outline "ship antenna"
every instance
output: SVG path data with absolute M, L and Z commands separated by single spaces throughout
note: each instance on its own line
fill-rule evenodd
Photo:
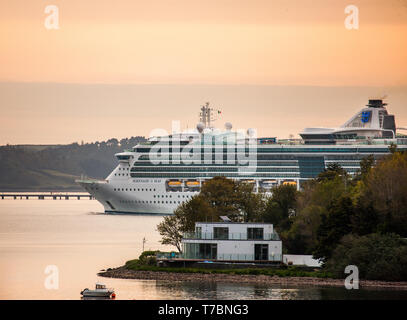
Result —
M 206 102 L 204 106 L 201 107 L 200 117 L 200 121 L 204 126 L 204 128 L 211 128 L 211 122 L 217 120 L 216 116 L 213 115 L 213 112 L 216 111 L 216 114 L 221 114 L 221 112 L 220 110 L 216 110 L 210 107 L 209 106 L 209 102 Z

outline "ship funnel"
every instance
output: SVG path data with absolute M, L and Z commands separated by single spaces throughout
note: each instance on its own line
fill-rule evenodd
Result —
M 383 99 L 369 99 L 369 103 L 366 105 L 367 107 L 376 108 L 384 108 L 387 104 L 388 103 L 383 103 Z

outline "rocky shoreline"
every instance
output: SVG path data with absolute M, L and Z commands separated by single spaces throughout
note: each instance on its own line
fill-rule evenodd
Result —
M 325 286 L 344 287 L 344 279 L 332 279 L 312 277 L 286 277 L 259 275 L 245 275 L 223 274 L 183 273 L 178 273 L 155 271 L 140 271 L 130 270 L 122 266 L 120 267 L 106 270 L 98 273 L 99 276 L 111 278 L 150 280 L 173 281 L 218 282 L 262 284 L 266 285 L 299 286 Z M 361 280 L 359 284 L 361 288 L 375 288 L 407 290 L 407 282 L 396 282 L 365 280 Z

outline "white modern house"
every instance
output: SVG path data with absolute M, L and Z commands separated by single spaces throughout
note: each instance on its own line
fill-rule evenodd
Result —
M 195 232 L 185 234 L 182 241 L 183 249 L 182 259 L 188 259 L 199 260 L 222 261 L 245 262 L 251 261 L 264 263 L 269 262 L 282 262 L 282 243 L 272 224 L 260 223 L 213 222 L 197 222 L 195 225 Z

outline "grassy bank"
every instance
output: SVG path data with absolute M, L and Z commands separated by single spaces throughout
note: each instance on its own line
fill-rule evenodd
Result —
M 304 271 L 297 267 L 290 266 L 286 268 L 252 268 L 230 269 L 215 269 L 179 267 L 159 267 L 152 265 L 147 265 L 141 264 L 139 259 L 127 261 L 124 267 L 129 270 L 136 271 L 164 272 L 173 273 L 203 274 L 218 274 L 241 275 L 260 275 L 284 277 L 305 277 L 328 278 L 333 278 L 333 274 L 322 271 Z

